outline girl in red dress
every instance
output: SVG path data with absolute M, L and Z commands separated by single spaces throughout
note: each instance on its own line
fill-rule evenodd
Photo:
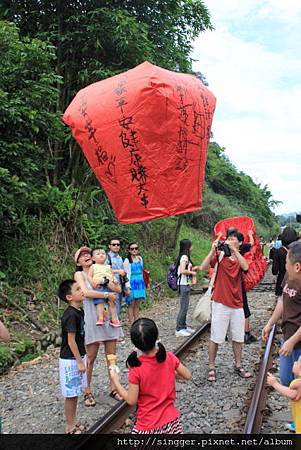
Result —
M 179 418 L 180 414 L 174 404 L 176 397 L 175 380 L 178 378 L 188 381 L 191 377 L 191 373 L 179 360 L 172 352 L 166 352 L 165 348 L 158 340 L 159 335 L 157 326 L 153 320 L 146 318 L 137 319 L 132 325 L 131 330 L 131 340 L 135 347 L 142 352 L 141 356 L 137 356 L 137 352 L 132 352 L 128 358 L 126 364 L 129 369 L 128 377 L 129 385 L 128 389 L 123 388 L 120 383 L 118 375 L 114 368 L 110 371 L 110 376 L 115 388 L 119 394 L 129 405 L 138 404 L 136 421 L 131 433 L 147 434 L 152 433 L 163 433 L 176 434 L 183 433 L 182 427 Z

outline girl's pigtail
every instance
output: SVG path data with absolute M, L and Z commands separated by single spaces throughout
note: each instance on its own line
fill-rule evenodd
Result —
M 164 362 L 166 359 L 166 351 L 164 345 L 160 342 L 158 342 L 158 352 L 156 354 L 156 358 L 158 362 Z
M 138 358 L 137 356 L 137 352 L 135 351 L 133 351 L 128 357 L 126 361 L 126 367 L 136 367 L 141 366 L 141 362 Z

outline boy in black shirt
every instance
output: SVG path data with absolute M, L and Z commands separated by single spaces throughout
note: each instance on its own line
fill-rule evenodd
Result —
M 81 307 L 84 295 L 80 287 L 76 281 L 71 280 L 64 280 L 60 285 L 58 291 L 58 295 L 61 300 L 69 304 L 61 319 L 62 331 L 62 339 L 59 362 L 60 372 L 60 381 L 62 393 L 65 399 L 66 434 L 80 434 L 84 427 L 76 425 L 76 412 L 78 396 L 82 393 L 87 384 L 86 375 L 86 353 L 84 343 L 84 313 Z

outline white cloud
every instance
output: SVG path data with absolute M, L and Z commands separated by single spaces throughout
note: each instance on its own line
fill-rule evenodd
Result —
M 234 23 L 237 20 L 242 20 L 255 13 L 264 18 L 275 18 L 282 22 L 289 22 L 291 26 L 296 23 L 300 24 L 301 8 L 301 4 L 300 0 L 209 0 L 206 2 L 212 17 L 213 23 L 228 22 Z
M 260 1 L 252 0 L 209 0 L 208 5 L 216 31 L 203 33 L 196 42 L 193 57 L 199 61 L 194 63 L 194 69 L 204 73 L 209 83 L 209 87 L 217 98 L 217 107 L 213 124 L 213 131 L 215 139 L 220 145 L 226 147 L 226 152 L 237 168 L 249 174 L 257 182 L 268 185 L 275 199 L 283 201 L 283 205 L 278 207 L 276 212 L 301 210 L 301 196 L 296 195 L 300 190 L 299 174 L 301 167 L 299 152 L 301 137 L 300 123 L 301 111 L 301 81 L 297 82 L 301 69 L 301 56 L 295 57 L 290 54 L 275 52 L 258 42 L 246 41 L 236 32 L 231 31 L 231 21 L 236 20 L 237 25 L 241 19 L 242 23 L 253 13 L 272 16 L 290 23 L 301 13 L 301 2 L 273 0 Z M 282 31 L 275 28 L 275 33 Z M 273 39 L 273 33 L 269 36 Z
M 301 10 L 301 5 L 300 0 L 266 0 L 258 3 L 261 3 L 261 14 L 266 17 L 270 18 L 276 18 L 281 22 L 290 24 L 291 26 L 297 24 L 300 26 Z
M 216 21 L 233 21 L 236 19 L 241 19 L 248 15 L 248 14 L 262 3 L 261 1 L 251 0 L 211 0 L 206 2 L 208 8 L 212 17 L 213 23 L 214 25 Z

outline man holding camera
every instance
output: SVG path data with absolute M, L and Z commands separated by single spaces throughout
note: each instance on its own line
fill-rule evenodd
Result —
M 248 271 L 248 263 L 240 253 L 240 244 L 237 231 L 234 230 L 227 233 L 227 240 L 223 242 L 217 240 L 213 242 L 211 250 L 200 266 L 194 267 L 193 270 L 207 270 L 213 266 L 217 272 L 212 298 L 211 335 L 209 343 L 209 364 L 208 381 L 212 382 L 216 381 L 216 375 L 215 362 L 218 346 L 224 342 L 228 328 L 230 327 L 235 364 L 234 368 L 234 372 L 242 378 L 247 378 L 252 377 L 250 373 L 245 371 L 241 366 L 242 346 L 244 342 L 244 319 L 242 289 L 242 271 Z
M 116 277 L 120 285 L 122 285 L 122 279 L 120 279 L 126 275 L 126 273 L 124 269 L 122 257 L 119 255 L 120 247 L 120 239 L 114 237 L 110 239 L 109 246 L 109 251 L 107 255 L 107 262 L 112 268 L 113 273 Z M 117 315 L 120 320 L 121 305 L 122 299 L 122 293 L 117 294 L 116 305 Z

